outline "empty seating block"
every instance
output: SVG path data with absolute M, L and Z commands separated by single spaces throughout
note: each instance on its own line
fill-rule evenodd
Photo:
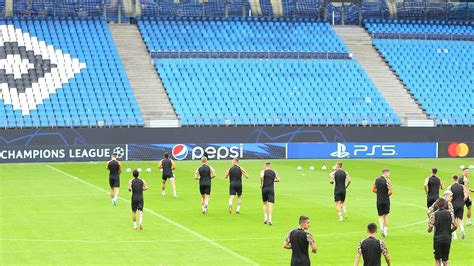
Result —
M 426 110 L 430 117 L 436 120 L 439 125 L 474 125 L 474 42 L 429 40 L 387 40 L 377 39 L 373 41 L 376 47 L 391 66 Z
M 276 59 L 272 60 L 238 59 L 161 59 L 154 62 L 169 95 L 171 101 L 183 125 L 222 125 L 229 124 L 246 125 L 302 125 L 306 124 L 323 125 L 399 125 L 400 121 L 357 62 L 350 60 L 306 60 Z
M 310 19 L 278 19 L 244 18 L 217 19 L 213 18 L 146 18 L 138 22 L 142 36 L 149 50 L 160 51 L 301 51 L 348 52 L 348 49 L 335 33 L 327 22 L 320 22 Z
M 0 21 L 0 127 L 61 127 L 82 126 L 86 127 L 105 126 L 143 126 L 143 120 L 106 23 L 100 19 L 24 19 L 14 18 Z

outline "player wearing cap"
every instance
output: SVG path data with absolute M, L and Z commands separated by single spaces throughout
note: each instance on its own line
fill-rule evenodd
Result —
M 110 161 L 107 162 L 107 168 L 106 168 L 109 172 L 109 177 L 110 195 L 112 199 L 112 203 L 115 207 L 116 206 L 120 188 L 120 174 L 122 169 L 122 165 L 121 164 L 117 159 L 117 154 L 113 153 Z

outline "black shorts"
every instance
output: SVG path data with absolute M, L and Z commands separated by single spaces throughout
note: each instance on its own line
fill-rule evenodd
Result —
M 170 178 L 174 178 L 174 177 L 173 173 L 163 173 L 162 176 L 162 180 L 166 181 L 166 180 Z
M 438 198 L 427 198 L 427 208 L 430 208 L 433 204 L 433 203 L 437 201 Z
M 200 185 L 200 187 L 199 187 L 201 195 L 210 195 L 211 191 L 211 186 L 210 184 L 206 184 L 204 185 Z
M 144 201 L 142 200 L 132 200 L 131 203 L 131 207 L 133 212 L 134 212 L 138 211 L 136 210 L 143 211 L 144 203 Z
M 434 256 L 436 260 L 448 261 L 449 259 L 449 257 L 451 242 L 442 242 L 434 241 L 433 247 L 434 249 Z
M 116 176 L 111 176 L 113 177 L 109 177 L 109 184 L 111 188 L 119 188 L 120 186 L 120 177 Z
M 457 206 L 453 205 L 454 213 L 454 217 L 456 218 L 463 219 L 464 206 L 463 205 L 459 206 Z
M 468 207 L 472 206 L 472 202 L 470 198 L 469 196 L 465 203 L 465 206 Z
M 269 202 L 274 203 L 275 201 L 275 196 L 274 189 L 267 188 L 263 188 L 262 191 L 262 201 L 265 202 Z
M 334 194 L 334 198 L 335 202 L 340 201 L 344 202 L 346 197 L 346 191 L 335 191 Z
M 231 195 L 236 195 L 237 193 L 237 196 L 241 196 L 242 194 L 242 185 L 240 184 L 230 184 L 229 193 Z
M 385 215 L 390 213 L 390 202 L 377 202 L 377 207 L 378 215 L 380 216 Z

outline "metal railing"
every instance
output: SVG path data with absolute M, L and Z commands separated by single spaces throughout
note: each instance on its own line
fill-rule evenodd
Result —
M 191 58 L 222 58 L 245 59 L 349 59 L 353 56 L 347 52 L 322 52 L 313 51 L 315 52 L 303 51 L 159 51 L 153 50 L 149 53 L 152 59 L 172 58 L 180 58 L 184 59 Z
M 464 34 L 442 33 L 414 33 L 392 32 L 372 32 L 370 36 L 374 39 L 403 39 L 426 40 L 443 40 L 464 41 L 474 41 L 474 34 Z

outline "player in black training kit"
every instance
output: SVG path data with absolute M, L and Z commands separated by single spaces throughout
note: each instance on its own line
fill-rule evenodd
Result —
M 310 266 L 310 261 L 308 253 L 308 247 L 311 247 L 312 252 L 315 253 L 317 252 L 317 248 L 316 244 L 312 235 L 308 230 L 310 225 L 310 221 L 309 217 L 304 216 L 300 216 L 299 221 L 299 227 L 295 229 L 290 231 L 287 236 L 283 243 L 283 248 L 292 250 L 291 263 L 292 266 Z
M 139 221 L 138 228 L 143 231 L 143 212 L 144 204 L 143 191 L 147 190 L 148 186 L 145 180 L 138 178 L 139 174 L 138 170 L 133 170 L 133 178 L 128 183 L 128 191 L 132 192 L 131 201 L 133 228 L 135 230 L 137 229 L 136 216 L 136 212 L 139 211 Z
M 343 221 L 343 219 L 347 219 L 347 210 L 345 204 L 346 190 L 349 186 L 351 182 L 351 178 L 347 172 L 342 169 L 342 162 L 337 162 L 335 167 L 335 171 L 330 174 L 330 183 L 333 184 L 335 183 L 334 192 L 334 198 L 336 205 L 336 210 L 339 217 L 339 221 Z M 344 218 L 343 217 L 344 212 Z
M 227 179 L 228 177 L 230 181 L 229 196 L 230 194 L 229 201 L 229 213 L 232 213 L 233 200 L 235 196 L 236 194 L 238 198 L 238 199 L 236 211 L 236 215 L 240 213 L 241 202 L 242 190 L 242 175 L 244 175 L 248 180 L 248 175 L 244 168 L 243 168 L 238 165 L 240 159 L 236 158 L 235 157 L 232 161 L 233 166 L 227 170 L 225 177 Z
M 444 188 L 444 184 L 440 178 L 436 176 L 438 170 L 434 167 L 431 172 L 431 176 L 426 178 L 425 180 L 424 187 L 427 197 L 427 208 L 431 207 L 436 201 L 439 197 L 439 190 Z
M 261 171 L 260 177 L 260 181 L 261 185 L 260 186 L 262 190 L 262 196 L 264 216 L 264 224 L 272 225 L 272 218 L 273 206 L 275 201 L 274 182 L 279 182 L 280 178 L 276 172 L 271 169 L 271 162 L 265 162 L 264 166 L 264 170 Z
M 110 161 L 107 162 L 107 168 L 106 168 L 109 172 L 110 195 L 112 199 L 112 203 L 115 207 L 116 206 L 120 188 L 120 175 L 122 168 L 121 164 L 117 159 L 117 154 L 113 153 Z
M 387 248 L 384 242 L 376 238 L 377 227 L 375 223 L 370 223 L 367 227 L 368 233 L 368 237 L 361 241 L 358 246 L 356 255 L 354 263 L 354 266 L 359 266 L 360 257 L 362 256 L 364 261 L 364 266 L 381 266 L 381 255 L 384 255 L 387 265 L 390 266 L 391 263 Z
M 208 160 L 204 155 L 201 159 L 202 165 L 196 170 L 195 175 L 195 179 L 200 181 L 199 182 L 201 198 L 201 210 L 203 214 L 207 214 L 207 208 L 209 203 L 209 199 L 211 191 L 211 179 L 215 177 L 216 176 L 216 172 L 215 171 L 212 167 L 207 164 Z
M 452 205 L 453 194 L 450 190 L 446 190 L 443 194 L 443 198 L 445 199 L 445 204 L 444 209 L 448 210 L 450 213 L 452 217 L 452 220 L 455 221 L 454 210 L 453 203 Z M 428 218 L 437 210 L 438 210 L 437 203 L 437 201 L 436 201 L 429 207 L 427 212 Z
M 392 185 L 390 179 L 389 180 L 390 174 L 390 169 L 383 169 L 382 176 L 378 177 L 375 181 L 373 185 L 373 192 L 377 194 L 377 208 L 379 219 L 380 229 L 383 237 L 386 237 L 388 234 L 388 223 L 389 221 L 388 216 L 390 212 L 390 197 L 392 194 Z
M 472 199 L 470 196 L 470 192 L 473 192 L 474 190 L 470 188 L 469 175 L 469 168 L 465 167 L 464 169 L 463 167 L 463 173 L 461 177 L 459 177 L 459 184 L 463 185 L 465 188 L 467 194 L 467 198 L 465 201 L 465 205 L 467 209 L 467 217 L 466 226 L 468 226 L 472 225 L 471 218 L 471 213 Z
M 171 183 L 172 188 L 174 197 L 177 197 L 175 181 L 175 177 L 172 170 L 176 169 L 176 165 L 174 161 L 173 160 L 169 158 L 169 153 L 167 152 L 165 153 L 164 154 L 164 159 L 162 159 L 158 165 L 159 169 L 162 169 L 162 194 L 164 197 L 165 193 L 166 183 L 167 179 L 169 179 Z
M 453 174 L 452 179 L 452 185 L 447 188 L 452 192 L 453 196 L 452 202 L 454 210 L 454 215 L 456 222 L 457 226 L 460 230 L 462 239 L 466 238 L 465 237 L 463 220 L 464 204 L 467 198 L 467 194 L 464 186 L 458 183 L 458 176 Z M 457 241 L 457 235 L 455 230 L 453 233 L 453 239 Z
M 438 209 L 436 212 L 431 215 L 429 221 L 428 232 L 432 232 L 434 227 L 434 231 L 433 245 L 435 261 L 437 266 L 445 265 L 449 265 L 449 257 L 451 242 L 451 233 L 456 230 L 456 225 L 449 211 L 445 209 L 446 201 L 441 198 L 436 201 Z

